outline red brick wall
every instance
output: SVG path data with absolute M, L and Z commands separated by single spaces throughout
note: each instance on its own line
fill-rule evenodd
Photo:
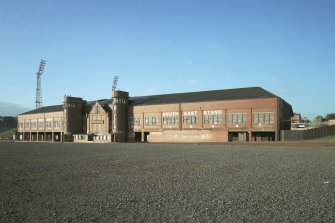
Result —
M 202 142 L 224 142 L 228 141 L 228 132 L 231 131 L 251 132 L 256 131 L 265 131 L 278 132 L 278 102 L 277 98 L 270 98 L 268 99 L 260 99 L 221 101 L 210 102 L 190 103 L 175 104 L 155 105 L 135 106 L 130 108 L 132 112 L 133 117 L 141 117 L 141 126 L 133 128 L 133 131 L 140 132 L 152 132 L 148 137 L 148 141 L 155 142 L 191 142 L 195 141 Z M 274 112 L 274 124 L 253 125 L 253 112 Z M 204 124 L 203 117 L 203 111 L 210 111 L 212 110 L 222 110 L 221 125 L 216 125 Z M 169 129 L 163 126 L 162 112 L 179 112 L 179 126 Z M 244 124 L 228 124 L 228 113 L 247 113 L 247 122 Z M 198 124 L 183 124 L 182 116 L 183 112 L 191 112 L 196 111 L 199 117 L 199 120 Z M 144 117 L 149 117 L 154 116 L 159 118 L 160 122 L 159 126 L 146 126 L 144 123 Z

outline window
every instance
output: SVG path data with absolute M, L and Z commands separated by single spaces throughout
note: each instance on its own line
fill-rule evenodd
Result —
M 177 125 L 178 123 L 178 116 L 165 116 L 164 118 L 163 116 L 163 121 L 164 125 Z
M 150 126 L 158 126 L 159 124 L 159 118 L 155 117 L 145 117 L 145 125 Z
M 215 118 L 211 115 L 210 114 L 208 118 L 209 124 L 213 124 L 213 119 Z
M 46 128 L 52 128 L 52 121 L 47 121 L 45 122 Z
M 30 127 L 30 122 L 28 121 L 26 122 L 24 122 L 24 128 L 29 129 Z
M 32 128 L 35 128 L 36 130 L 37 126 L 37 121 L 35 120 L 36 121 L 32 121 L 31 124 Z
M 264 113 L 264 123 L 269 123 L 269 119 L 270 121 L 269 117 L 269 113 Z
M 179 113 L 177 112 L 164 112 L 162 113 L 163 119 L 163 125 L 167 126 L 174 125 L 178 125 L 179 119 Z
M 38 128 L 43 128 L 44 126 L 44 120 L 39 120 L 38 123 Z
M 228 124 L 246 124 L 247 120 L 247 113 L 232 113 L 228 114 Z
M 198 124 L 198 112 L 196 111 L 192 111 L 190 112 L 184 112 L 183 115 L 183 124 Z
M 214 115 L 213 118 L 213 123 L 211 123 L 216 125 L 221 124 L 221 115 Z
M 272 112 L 270 113 L 269 114 L 270 118 L 269 119 L 269 123 L 272 123 L 273 125 L 274 121 L 274 113 Z
M 274 112 L 258 112 L 253 114 L 254 118 L 254 122 L 255 124 L 262 123 L 273 124 L 274 122 Z
M 263 123 L 264 113 L 259 113 L 258 120 L 259 123 Z
M 233 117 L 233 123 L 237 123 L 237 114 L 234 114 Z
M 56 128 L 61 128 L 61 121 L 59 120 L 54 120 L 53 123 L 53 127 Z
M 221 124 L 222 116 L 222 110 L 213 110 L 209 111 L 204 111 L 204 124 L 212 124 L 216 125 Z
M 242 114 L 237 114 L 238 119 L 238 123 L 242 123 Z
M 231 124 L 233 123 L 233 114 L 228 114 L 228 123 Z
M 141 126 L 141 118 L 137 117 L 135 117 L 133 121 L 135 127 L 136 126 Z
M 259 123 L 259 113 L 254 113 L 253 116 L 254 119 L 254 123 Z
M 208 115 L 204 115 L 204 122 L 205 124 L 209 124 L 209 116 Z

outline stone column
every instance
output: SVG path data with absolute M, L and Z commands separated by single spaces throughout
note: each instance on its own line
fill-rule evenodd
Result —
M 143 130 L 141 133 L 141 142 L 144 142 L 144 134 L 145 134 Z

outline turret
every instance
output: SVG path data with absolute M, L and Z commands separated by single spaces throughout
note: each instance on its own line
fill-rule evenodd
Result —
M 129 93 L 123 91 L 115 90 L 113 91 L 112 100 L 113 98 L 112 107 L 112 112 L 113 116 L 112 125 L 112 131 L 114 138 L 113 142 L 125 142 L 127 139 L 127 134 L 128 116 L 127 112 Z
M 83 121 L 82 123 L 83 116 L 82 114 L 84 101 L 80 98 L 74 97 L 70 97 L 65 95 L 64 98 L 64 131 L 65 135 L 67 135 L 71 136 L 74 134 L 82 133 L 83 129 Z M 70 140 L 70 136 L 68 140 L 65 141 L 72 141 Z

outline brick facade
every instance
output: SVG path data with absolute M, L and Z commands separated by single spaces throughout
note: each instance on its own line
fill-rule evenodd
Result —
M 93 102 L 86 102 L 80 98 L 64 97 L 64 104 L 59 106 L 47 107 L 31 111 L 18 116 L 18 140 L 44 141 L 67 141 L 84 142 L 88 141 L 103 142 L 133 142 L 137 141 L 160 142 L 217 142 L 240 141 L 274 141 L 280 139 L 280 130 L 290 130 L 290 119 L 293 114 L 291 106 L 282 99 L 260 88 L 247 88 L 245 89 L 238 89 L 153 96 L 137 97 L 129 97 L 128 92 L 118 91 L 113 92 L 112 99 L 100 100 Z
M 254 99 L 227 101 L 204 102 L 198 103 L 184 103 L 164 105 L 155 105 L 139 106 L 129 107 L 131 116 L 141 119 L 140 125 L 133 125 L 129 135 L 129 141 L 140 141 L 134 137 L 140 133 L 142 141 L 157 142 L 224 142 L 236 140 L 243 141 L 251 141 L 262 140 L 278 140 L 280 127 L 283 121 L 279 116 L 279 101 L 282 99 L 274 98 L 268 98 L 266 99 Z M 178 114 L 178 125 L 164 125 L 163 118 L 163 114 L 168 112 Z M 273 113 L 273 121 L 256 123 L 253 122 L 253 114 L 260 114 L 267 113 Z M 205 114 L 211 114 L 214 113 L 219 114 L 220 118 L 220 122 L 215 124 L 205 123 L 204 118 Z M 197 122 L 191 124 L 183 122 L 184 114 L 190 114 L 191 112 L 197 116 Z M 245 114 L 246 120 L 240 123 L 236 120 L 230 123 L 227 116 L 230 115 L 235 115 Z M 146 125 L 145 120 L 146 117 L 154 117 L 159 120 L 157 125 Z M 236 139 L 229 135 L 236 135 Z M 147 139 L 144 139 L 145 134 L 147 134 Z

